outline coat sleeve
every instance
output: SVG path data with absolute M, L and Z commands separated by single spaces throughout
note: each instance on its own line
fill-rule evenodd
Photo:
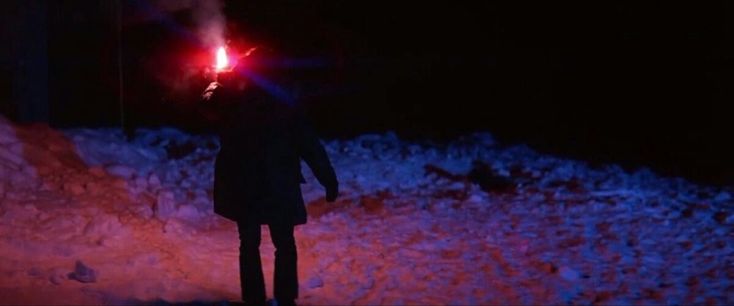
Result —
M 306 163 L 312 171 L 321 185 L 328 190 L 338 190 L 338 183 L 335 172 L 324 149 L 315 132 L 302 114 L 296 114 L 296 132 L 298 136 L 299 150 L 299 155 Z

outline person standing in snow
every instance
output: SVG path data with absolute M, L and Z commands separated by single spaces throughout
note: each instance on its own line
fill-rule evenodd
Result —
M 272 51 L 257 49 L 252 52 L 231 72 L 219 76 L 219 82 L 212 82 L 203 94 L 204 103 L 213 111 L 208 112 L 209 118 L 218 122 L 221 147 L 215 161 L 214 186 L 214 212 L 237 223 L 240 239 L 240 275 L 243 300 L 249 305 L 266 305 L 266 294 L 259 250 L 261 235 L 261 225 L 268 225 L 275 249 L 274 295 L 278 305 L 294 305 L 298 294 L 297 265 L 297 253 L 294 235 L 294 226 L 307 223 L 307 215 L 299 184 L 306 183 L 301 173 L 301 160 L 305 161 L 326 191 L 326 201 L 334 202 L 338 194 L 337 178 L 327 155 L 317 136 L 300 112 L 291 105 L 291 97 L 282 88 L 284 71 L 278 69 L 277 60 Z

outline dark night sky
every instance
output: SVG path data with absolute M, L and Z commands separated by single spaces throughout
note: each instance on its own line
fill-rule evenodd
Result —
M 326 137 L 350 137 L 364 132 L 394 130 L 404 137 L 450 138 L 469 131 L 488 130 L 505 142 L 523 142 L 541 150 L 596 161 L 622 162 L 630 166 L 650 165 L 665 172 L 721 181 L 732 181 L 734 170 L 729 132 L 733 129 L 727 106 L 734 97 L 732 86 L 733 23 L 727 19 L 734 7 L 725 1 L 702 1 L 680 4 L 670 1 L 563 2 L 473 1 L 309 1 L 226 1 L 225 11 L 233 37 L 266 41 L 293 56 L 325 59 L 325 66 L 296 71 L 307 85 L 305 104 L 315 124 Z M 108 2 L 77 1 L 49 3 L 49 66 L 52 125 L 116 125 L 119 111 L 114 77 L 116 61 L 113 14 L 100 14 Z M 164 13 L 148 22 L 133 21 L 143 12 L 151 13 L 149 0 L 123 1 L 125 95 L 129 121 L 141 125 L 173 124 L 185 128 L 192 127 L 196 115 L 184 107 L 171 107 L 184 95 L 170 95 L 170 85 L 150 73 L 150 64 L 177 68 L 195 46 L 181 29 L 192 28 L 191 12 Z M 83 64 L 85 52 L 96 56 L 100 65 Z M 160 59 L 161 52 L 177 55 Z M 199 92 L 198 84 L 190 92 Z
M 726 19 L 732 7 L 723 1 L 679 4 L 671 2 L 640 3 L 635 1 L 608 3 L 539 2 L 535 3 L 472 1 L 430 4 L 411 1 L 343 3 L 319 1 L 309 5 L 285 5 L 229 7 L 262 28 L 270 26 L 293 44 L 294 49 L 307 49 L 344 58 L 346 62 L 340 84 L 357 89 L 343 94 L 320 97 L 327 104 L 321 114 L 340 117 L 322 120 L 322 125 L 331 133 L 348 135 L 356 130 L 396 129 L 408 136 L 451 137 L 469 130 L 488 129 L 505 141 L 526 142 L 540 149 L 595 161 L 619 161 L 632 166 L 644 164 L 675 174 L 683 173 L 692 177 L 731 177 L 729 133 L 733 127 L 727 111 L 731 98 L 732 26 Z M 248 12 L 263 18 L 254 20 Z M 291 19 L 296 26 L 284 26 Z

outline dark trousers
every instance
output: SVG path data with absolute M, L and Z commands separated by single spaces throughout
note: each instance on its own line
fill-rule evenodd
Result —
M 294 224 L 269 224 L 270 235 L 275 248 L 274 296 L 280 304 L 286 304 L 294 301 L 298 296 L 297 261 L 297 252 L 294 235 Z M 261 226 L 255 222 L 238 222 L 238 228 L 240 240 L 240 275 L 243 300 L 248 304 L 261 305 L 266 302 L 266 293 L 259 248 L 261 240 Z

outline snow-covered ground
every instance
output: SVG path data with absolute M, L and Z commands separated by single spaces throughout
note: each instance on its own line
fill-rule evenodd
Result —
M 486 134 L 470 135 L 445 146 L 405 142 L 388 133 L 325 143 L 340 180 L 341 196 L 336 203 L 324 203 L 323 190 L 304 166 L 307 183 L 302 187 L 309 212 L 309 223 L 295 230 L 299 252 L 300 304 L 631 304 L 734 304 L 734 201 L 730 191 L 657 176 L 646 169 L 631 174 L 614 165 L 594 169 L 581 162 L 541 155 L 525 147 L 500 147 Z M 79 129 L 58 131 L 42 126 L 16 126 L 0 117 L 0 304 L 129 304 L 159 302 L 222 302 L 239 300 L 238 239 L 235 224 L 212 213 L 211 196 L 213 161 L 218 147 L 216 137 L 186 134 L 174 129 L 141 131 L 133 141 L 127 143 L 118 129 Z M 273 247 L 264 226 L 262 251 L 269 296 L 272 289 Z

